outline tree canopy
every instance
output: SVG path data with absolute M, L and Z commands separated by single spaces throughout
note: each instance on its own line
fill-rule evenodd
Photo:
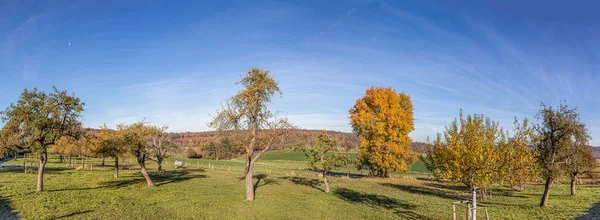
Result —
M 248 138 L 243 145 L 246 152 L 245 178 L 246 184 L 246 200 L 254 200 L 254 187 L 252 181 L 252 169 L 255 163 L 263 153 L 270 149 L 288 130 L 291 127 L 286 118 L 279 118 L 268 109 L 268 104 L 272 102 L 272 98 L 277 94 L 281 94 L 277 81 L 275 81 L 269 71 L 257 68 L 253 68 L 248 71 L 236 85 L 242 85 L 243 88 L 235 95 L 228 99 L 226 105 L 220 109 L 209 124 L 209 126 L 218 131 L 237 130 L 247 130 Z
M 365 96 L 357 100 L 353 108 L 349 110 L 351 122 L 353 130 L 359 137 L 361 141 L 359 152 L 359 159 L 362 165 L 370 168 L 372 174 L 381 177 L 388 177 L 390 172 L 397 171 L 405 171 L 408 169 L 407 162 L 414 158 L 410 148 L 411 140 L 408 134 L 414 130 L 414 125 L 413 108 L 410 96 L 404 93 L 398 93 L 390 87 L 386 88 L 378 87 L 372 87 L 366 90 Z
M 40 155 L 40 165 L 38 168 L 38 178 L 37 191 L 43 191 L 43 178 L 44 170 L 47 160 L 47 147 L 56 144 L 62 137 L 67 136 L 76 137 L 81 129 L 80 115 L 83 110 L 84 103 L 77 97 L 73 94 L 69 95 L 66 90 L 60 91 L 55 86 L 52 93 L 46 93 L 35 88 L 32 90 L 24 90 L 16 104 L 11 104 L 6 110 L 2 112 L 4 125 L 9 136 L 18 136 L 21 144 Z

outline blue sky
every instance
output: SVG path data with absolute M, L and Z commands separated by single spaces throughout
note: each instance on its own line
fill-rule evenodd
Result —
M 22 89 L 37 87 L 47 91 L 53 85 L 76 93 L 86 104 L 83 120 L 86 126 L 95 127 L 145 119 L 153 123 L 170 125 L 172 131 L 208 131 L 206 124 L 224 99 L 239 89 L 234 83 L 249 68 L 258 67 L 270 70 L 280 83 L 284 96 L 276 99 L 271 108 L 288 116 L 293 123 L 303 128 L 351 131 L 347 111 L 369 86 L 390 86 L 411 95 L 415 114 L 415 131 L 410 135 L 418 142 L 441 131 L 459 112 L 484 114 L 500 122 L 503 127 L 511 130 L 513 116 L 534 118 L 542 102 L 555 106 L 562 100 L 578 108 L 593 137 L 600 139 L 600 103 L 598 83 L 600 79 L 600 24 L 599 3 L 579 1 L 566 2 L 538 1 L 470 1 L 458 3 L 427 1 L 378 1 L 356 0 L 332 1 L 147 1 L 29 1 L 5 0 L 0 2 L 0 105 L 6 106 L 16 101 Z M 592 144 L 600 145 L 600 140 L 593 139 Z

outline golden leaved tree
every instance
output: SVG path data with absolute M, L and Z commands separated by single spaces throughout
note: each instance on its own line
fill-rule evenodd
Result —
M 499 155 L 497 171 L 497 177 L 500 183 L 507 184 L 516 189 L 522 190 L 525 184 L 532 181 L 537 178 L 538 170 L 534 149 L 530 147 L 537 139 L 534 128 L 529 125 L 529 121 L 526 117 L 521 124 L 515 117 L 514 123 L 515 127 L 513 131 L 513 135 L 504 143 L 499 145 Z
M 115 159 L 114 168 L 114 178 L 118 178 L 119 172 L 119 158 L 125 156 L 127 152 L 126 144 L 124 137 L 124 130 L 115 130 L 108 128 L 105 124 L 101 128 L 100 132 L 96 133 L 93 142 L 93 149 L 94 153 L 112 157 Z
M 359 167 L 366 166 L 370 169 L 371 175 L 382 177 L 388 177 L 391 171 L 406 171 L 408 168 L 407 163 L 414 158 L 410 147 L 411 141 L 409 133 L 414 130 L 414 125 L 413 108 L 410 96 L 404 93 L 398 93 L 390 87 L 386 88 L 380 87 L 372 87 L 366 90 L 365 96 L 357 100 L 355 106 L 349 110 L 351 122 L 353 130 L 359 137 L 361 141 L 359 151 Z
M 469 187 L 472 192 L 472 216 L 476 216 L 476 190 L 480 188 L 482 196 L 487 195 L 486 190 L 490 185 L 499 180 L 498 171 L 501 167 L 502 159 L 502 146 L 506 146 L 509 142 L 507 136 L 498 125 L 499 124 L 482 115 L 468 115 L 465 119 L 461 110 L 459 118 L 454 120 L 446 129 L 443 134 L 438 134 L 436 139 L 429 148 L 426 158 L 424 161 L 428 169 L 433 171 L 434 175 L 439 178 L 449 179 L 455 182 L 462 183 Z

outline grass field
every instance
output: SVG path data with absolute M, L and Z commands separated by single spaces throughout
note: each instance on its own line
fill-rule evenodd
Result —
M 450 219 L 452 215 L 452 201 L 469 199 L 469 194 L 464 186 L 442 182 L 419 179 L 409 176 L 388 179 L 368 178 L 352 179 L 335 177 L 330 178 L 332 192 L 328 195 L 321 190 L 322 186 L 314 173 L 301 169 L 293 169 L 303 161 L 263 160 L 264 165 L 257 166 L 256 202 L 244 202 L 244 186 L 242 171 L 228 168 L 241 161 L 222 161 L 186 160 L 187 169 L 173 170 L 172 162 L 164 166 L 170 171 L 165 174 L 151 174 L 157 187 L 147 188 L 144 180 L 137 170 L 123 170 L 119 179 L 114 179 L 109 166 L 101 167 L 98 160 L 94 160 L 94 171 L 77 171 L 52 159 L 47 167 L 44 192 L 35 193 L 36 174 L 24 174 L 23 169 L 12 169 L 0 171 L 0 219 L 18 216 L 25 219 L 53 219 L 62 218 L 85 219 L 300 219 Z M 593 186 L 578 186 L 578 196 L 570 197 L 567 185 L 557 185 L 553 187 L 548 208 L 537 207 L 542 191 L 542 186 L 531 186 L 521 193 L 502 188 L 494 189 L 494 197 L 479 203 L 488 206 L 491 219 L 557 219 L 572 218 L 588 210 L 600 197 L 600 188 Z M 271 161 L 288 167 L 279 169 L 276 165 L 270 166 Z M 464 218 L 464 209 L 460 209 L 458 216 Z M 156 166 L 149 161 L 149 167 L 152 172 Z M 11 161 L 7 164 L 21 164 L 21 161 Z M 208 167 L 209 163 L 216 168 Z M 283 155 L 290 158 L 294 156 Z

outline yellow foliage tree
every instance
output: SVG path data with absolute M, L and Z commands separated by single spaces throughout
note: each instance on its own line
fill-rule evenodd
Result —
M 119 158 L 124 156 L 127 151 L 123 134 L 124 134 L 124 130 L 116 130 L 110 129 L 105 125 L 101 127 L 101 131 L 95 134 L 95 137 L 93 143 L 93 151 L 94 153 L 112 157 L 115 159 L 114 169 L 114 177 L 118 179 L 119 171 Z
M 370 87 L 366 92 L 365 96 L 357 100 L 355 106 L 349 110 L 352 128 L 361 140 L 359 152 L 359 161 L 360 166 L 368 166 L 372 175 L 380 177 L 388 177 L 391 171 L 405 171 L 408 169 L 407 162 L 413 158 L 412 152 L 410 148 L 411 140 L 408 134 L 414 130 L 414 125 L 413 108 L 410 96 L 404 93 L 398 93 L 390 87 L 386 88 L 380 87 Z
M 526 183 L 534 180 L 537 176 L 538 172 L 534 149 L 529 147 L 536 141 L 535 129 L 529 125 L 529 121 L 525 118 L 522 124 L 515 118 L 514 122 L 515 126 L 512 138 L 511 136 L 505 144 L 499 145 L 500 154 L 499 155 L 499 163 L 497 168 L 498 172 L 497 176 L 502 183 L 507 184 L 514 188 L 521 190 Z
M 426 162 L 426 166 L 438 177 L 452 180 L 464 184 L 474 191 L 478 188 L 485 188 L 491 185 L 498 178 L 497 171 L 500 163 L 500 159 L 501 150 L 498 146 L 507 144 L 507 137 L 497 123 L 481 115 L 469 115 L 465 118 L 461 112 L 459 118 L 454 120 L 451 125 L 446 127 L 443 135 L 439 134 L 433 144 L 428 151 Z

